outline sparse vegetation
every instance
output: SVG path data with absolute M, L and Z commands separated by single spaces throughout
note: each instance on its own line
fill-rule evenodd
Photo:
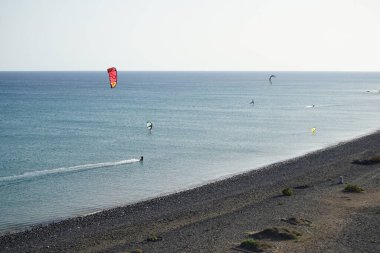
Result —
M 163 240 L 162 239 L 162 237 L 158 236 L 150 236 L 152 237 L 148 237 L 147 240 L 149 242 L 155 242 Z
M 352 185 L 348 184 L 348 186 L 347 184 L 343 191 L 345 192 L 356 193 L 360 193 L 364 191 L 364 189 L 356 185 Z
M 352 161 L 352 164 L 365 165 L 371 165 L 380 163 L 380 156 L 375 156 L 373 157 L 368 159 L 360 160 L 356 160 Z
M 143 250 L 139 249 L 137 249 L 133 251 L 130 252 L 133 253 L 143 253 Z
M 298 219 L 298 218 L 293 217 L 291 218 L 285 219 L 281 219 L 281 221 L 283 221 L 293 225 L 310 226 L 312 222 L 306 219 L 301 219 L 303 218 Z
M 244 240 L 239 246 L 239 248 L 240 248 L 254 252 L 263 252 L 265 249 L 270 248 L 270 245 L 263 243 L 257 241 L 252 239 L 246 239 L 248 240 Z
M 297 189 L 305 189 L 309 188 L 309 185 L 300 185 L 293 188 Z
M 282 190 L 282 194 L 285 196 L 292 196 L 293 194 L 293 190 L 290 188 L 286 188 Z
M 280 240 L 294 240 L 298 238 L 298 237 L 303 235 L 297 231 L 292 230 L 292 231 L 286 228 L 280 228 L 274 227 L 272 228 L 268 228 L 260 232 L 252 234 L 250 236 L 255 239 L 261 239 Z

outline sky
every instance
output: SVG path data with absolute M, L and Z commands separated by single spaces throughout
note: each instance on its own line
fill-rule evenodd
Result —
M 19 70 L 35 71 L 52 70 L 87 71 L 103 70 L 113 65 L 119 70 L 134 71 L 145 70 L 168 71 L 198 70 L 205 71 L 380 71 L 380 0 L 115 0 L 111 1 L 101 0 L 0 0 L 0 71 Z

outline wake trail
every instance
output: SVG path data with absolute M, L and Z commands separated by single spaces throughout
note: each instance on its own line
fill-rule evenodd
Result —
M 92 164 L 87 164 L 68 167 L 64 167 L 51 169 L 43 170 L 28 172 L 18 175 L 7 176 L 5 177 L 0 177 L 0 182 L 9 182 L 28 179 L 45 176 L 47 175 L 58 174 L 88 170 L 108 167 L 121 165 L 139 162 L 139 159 L 131 159 L 127 160 L 124 160 L 112 162 L 108 162 Z

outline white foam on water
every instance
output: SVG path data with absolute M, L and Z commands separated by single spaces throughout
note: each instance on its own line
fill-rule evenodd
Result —
M 367 90 L 366 93 L 380 93 L 380 89 L 376 90 Z
M 304 107 L 309 108 L 314 108 L 329 107 L 341 106 L 343 105 L 335 104 L 323 104 L 321 105 L 308 105 Z
M 44 176 L 46 175 L 57 174 L 87 170 L 102 168 L 121 165 L 139 162 L 139 159 L 130 159 L 128 160 L 124 160 L 112 162 L 108 162 L 92 164 L 87 164 L 68 167 L 64 167 L 37 171 L 27 172 L 23 174 L 17 175 L 8 176 L 4 177 L 0 177 L 0 182 L 5 182 L 21 180 L 27 179 Z

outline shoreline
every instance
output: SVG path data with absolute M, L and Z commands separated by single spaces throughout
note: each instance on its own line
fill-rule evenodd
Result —
M 262 166 L 232 175 L 228 175 L 190 188 L 150 198 L 145 200 L 76 217 L 34 226 L 28 229 L 13 233 L 6 233 L 0 236 L 0 252 L 3 247 L 10 248 L 9 252 L 20 252 L 26 249 L 32 251 L 51 251 L 68 250 L 68 242 L 80 251 L 84 251 L 97 245 L 95 238 L 112 235 L 116 236 L 114 230 L 120 230 L 127 231 L 136 224 L 142 223 L 149 227 L 153 224 L 160 224 L 166 228 L 165 220 L 167 216 L 181 217 L 180 225 L 191 225 L 212 218 L 216 218 L 233 212 L 250 204 L 255 204 L 273 198 L 273 194 L 279 193 L 281 188 L 287 185 L 304 184 L 316 185 L 326 180 L 326 176 L 337 180 L 337 175 L 348 172 L 342 166 L 338 166 L 336 171 L 330 171 L 324 167 L 334 167 L 330 164 L 337 164 L 360 157 L 363 153 L 380 152 L 380 130 L 375 130 L 347 141 L 343 141 L 299 156 Z M 141 227 L 141 233 L 136 235 L 130 235 L 131 240 L 141 241 L 141 236 L 149 233 Z M 95 239 L 86 242 L 79 240 L 70 233 Z M 114 245 L 109 249 L 109 243 L 101 244 L 102 250 L 113 252 Z M 256 196 L 252 197 L 246 204 L 248 194 L 254 192 Z M 128 242 L 124 247 L 129 248 L 132 243 Z M 50 237 L 51 235 L 59 235 L 63 238 Z M 287 173 L 286 169 L 291 169 L 291 173 Z M 170 229 L 177 229 L 177 224 Z M 305 164 L 311 167 L 305 169 Z M 168 219 L 170 223 L 175 221 Z M 223 206 L 228 204 L 229 208 Z M 218 204 L 222 206 L 218 208 Z
M 318 152 L 323 151 L 334 148 L 347 143 L 352 142 L 371 135 L 378 133 L 380 134 L 380 129 L 375 129 L 363 134 L 358 135 L 354 138 L 337 142 L 311 151 L 301 152 L 301 154 L 293 157 L 287 158 L 273 162 L 268 163 L 254 168 L 250 168 L 246 170 L 238 172 L 232 173 L 218 177 L 214 179 L 208 180 L 203 183 L 194 184 L 187 187 L 172 191 L 162 193 L 158 195 L 151 197 L 144 198 L 140 200 L 134 201 L 117 206 L 112 207 L 92 212 L 66 219 L 53 221 L 44 223 L 43 224 L 47 225 L 51 223 L 57 223 L 64 220 L 73 219 L 81 217 L 84 217 L 117 208 L 121 208 L 140 203 L 144 202 L 148 202 L 152 200 L 161 198 L 175 194 L 179 194 L 183 192 L 189 191 L 211 184 L 231 179 L 231 178 L 236 177 L 255 171 L 267 169 L 272 166 L 276 165 L 301 158 Z M 42 224 L 36 224 L 31 227 L 31 229 L 35 226 L 39 226 Z M 2 235 L 0 232 L 0 238 Z
M 88 213 L 81 214 L 75 215 L 71 217 L 59 219 L 59 218 L 48 221 L 35 224 L 23 227 L 17 228 L 7 231 L 0 231 L 0 237 L 29 231 L 37 228 L 46 227 L 51 224 L 55 224 L 69 220 L 86 217 L 97 214 L 103 212 L 111 211 L 118 208 L 123 208 L 141 203 L 148 202 L 152 200 L 159 199 L 172 195 L 178 194 L 189 191 L 212 184 L 220 182 L 231 179 L 231 178 L 238 177 L 250 172 L 267 169 L 273 166 L 299 159 L 312 154 L 334 148 L 347 143 L 352 142 L 371 135 L 378 133 L 380 133 L 380 129 L 373 130 L 369 130 L 368 132 L 358 135 L 351 139 L 341 141 L 319 148 L 315 150 L 302 152 L 298 155 L 293 157 L 287 158 L 273 162 L 268 163 L 257 167 L 251 168 L 238 172 L 232 173 L 218 177 L 214 179 L 208 180 L 202 183 L 198 183 L 176 190 L 165 192 L 151 197 L 147 197 L 142 199 L 119 205 L 103 209 L 95 210 Z

